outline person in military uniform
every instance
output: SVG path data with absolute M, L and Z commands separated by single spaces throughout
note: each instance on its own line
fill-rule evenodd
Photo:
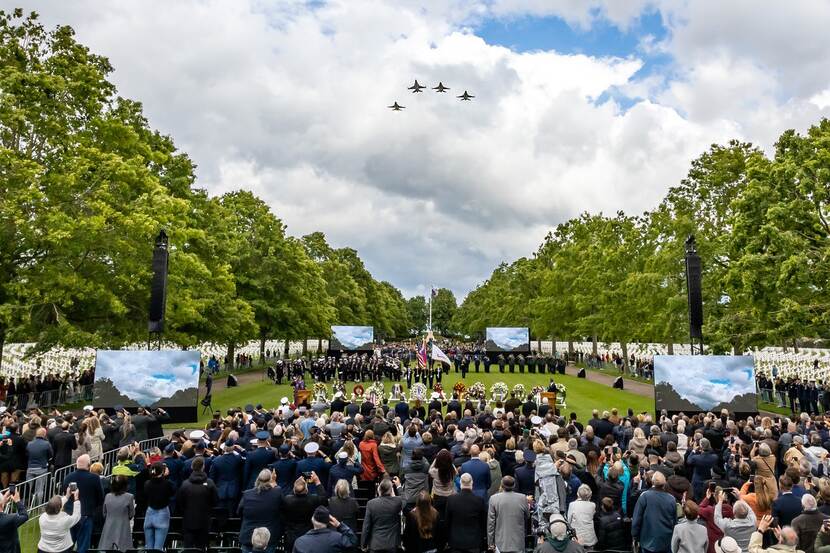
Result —
M 480 359 L 478 353 L 475 353 L 473 357 L 473 361 L 476 373 L 479 373 L 480 363 Z
M 503 354 L 504 353 L 499 353 L 497 360 L 499 368 L 499 372 L 504 375 L 505 369 L 505 358 Z
M 483 352 L 482 356 L 483 360 L 482 360 L 484 368 L 484 372 L 488 374 L 489 374 L 490 370 L 490 360 L 487 354 Z
M 517 361 L 519 366 L 519 370 L 522 375 L 525 371 L 525 358 L 521 353 L 517 356 Z
M 527 363 L 528 371 L 529 374 L 535 374 L 536 372 L 536 366 L 537 360 L 535 355 L 534 354 L 530 354 L 527 359 Z
M 515 358 L 514 354 L 510 353 L 507 358 L 509 370 L 510 373 L 513 374 L 515 369 L 514 365 L 515 359 Z

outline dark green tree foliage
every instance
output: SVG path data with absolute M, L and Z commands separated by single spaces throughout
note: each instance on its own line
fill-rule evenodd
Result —
M 300 240 L 287 236 L 282 222 L 253 193 L 236 191 L 217 199 L 195 187 L 194 166 L 186 154 L 177 151 L 172 139 L 150 128 L 139 103 L 119 97 L 107 77 L 113 69 L 108 61 L 77 42 L 70 26 L 46 30 L 34 14 L 26 16 L 20 11 L 0 14 L 0 351 L 5 340 L 35 341 L 42 350 L 54 345 L 112 347 L 146 339 L 153 238 L 164 228 L 169 235 L 170 255 L 165 339 L 187 346 L 206 341 L 231 344 L 256 339 L 326 336 L 332 323 L 377 325 L 387 337 L 407 334 L 411 325 L 404 300 L 393 286 L 373 280 L 354 250 L 332 250 L 319 232 Z

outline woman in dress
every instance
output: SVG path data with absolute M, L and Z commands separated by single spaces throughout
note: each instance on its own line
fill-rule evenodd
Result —
M 85 421 L 87 425 L 87 437 L 85 438 L 89 444 L 89 451 L 90 459 L 93 461 L 99 460 L 103 454 L 103 443 L 105 436 L 99 418 L 94 416 L 89 418 Z
M 98 547 L 100 549 L 123 551 L 133 548 L 133 544 L 130 523 L 135 513 L 135 508 L 133 495 L 127 492 L 129 484 L 127 476 L 114 476 L 112 480 L 110 493 L 106 495 L 103 508 L 104 524 Z

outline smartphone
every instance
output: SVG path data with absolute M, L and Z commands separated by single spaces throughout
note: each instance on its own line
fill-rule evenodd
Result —
M 710 481 L 708 485 L 708 490 L 711 492 L 715 492 L 715 491 L 717 487 L 717 483 L 714 481 Z
M 304 471 L 302 474 L 305 479 L 305 480 L 309 481 L 312 477 L 312 473 L 309 471 Z
M 16 490 L 16 483 L 10 483 L 8 487 L 8 492 L 10 496 L 13 496 L 15 494 Z
M 69 485 L 69 491 L 73 493 L 78 490 L 77 483 L 75 482 L 71 482 Z

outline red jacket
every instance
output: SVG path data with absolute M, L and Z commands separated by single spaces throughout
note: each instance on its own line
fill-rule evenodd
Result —
M 361 454 L 361 463 L 363 471 L 360 476 L 361 480 L 368 481 L 373 481 L 379 478 L 385 472 L 385 468 L 379 456 L 377 443 L 373 440 L 362 440 L 358 447 Z

